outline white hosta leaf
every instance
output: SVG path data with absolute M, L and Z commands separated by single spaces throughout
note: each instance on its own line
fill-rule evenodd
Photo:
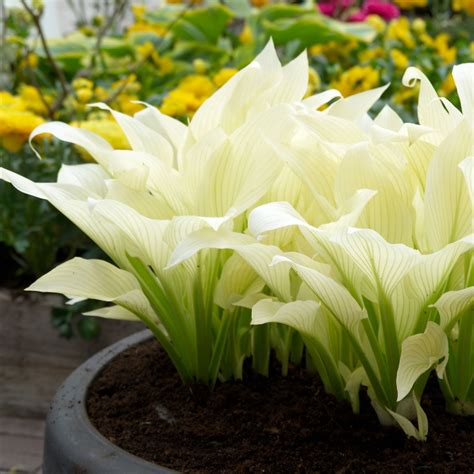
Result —
M 26 194 L 47 200 L 84 232 L 116 262 L 122 264 L 127 267 L 125 256 L 125 249 L 132 249 L 135 245 L 132 241 L 128 241 L 123 233 L 108 221 L 101 217 L 92 215 L 90 206 L 88 202 L 89 196 L 84 189 L 74 185 L 51 183 L 35 183 L 17 174 L 4 169 L 0 169 L 0 178 L 13 184 L 14 187 Z
M 339 100 L 330 106 L 326 113 L 329 115 L 352 121 L 357 121 L 362 118 L 382 95 L 389 86 L 390 84 L 362 92 L 361 92 Z
M 428 420 L 426 415 L 414 393 L 412 397 L 416 412 L 418 429 L 416 428 L 410 420 L 404 416 L 391 410 L 387 409 L 387 410 L 402 429 L 408 437 L 412 437 L 419 441 L 425 441 L 428 434 Z
M 211 130 L 221 127 L 226 133 L 230 133 L 241 125 L 248 117 L 248 112 L 258 97 L 267 90 L 278 84 L 282 77 L 282 68 L 272 41 L 270 40 L 260 54 L 246 67 L 240 71 L 203 103 L 194 116 L 189 126 L 190 131 L 196 140 Z M 303 77 L 308 78 L 307 74 Z M 302 97 L 293 99 L 297 100 Z
M 188 133 L 187 126 L 178 120 L 162 113 L 155 107 L 145 103 L 146 107 L 144 110 L 137 112 L 134 116 L 135 119 L 144 124 L 167 140 L 173 148 L 174 158 L 173 166 L 181 171 L 181 156 Z
M 463 263 L 460 257 L 474 247 L 472 239 L 466 238 L 445 247 L 438 252 L 421 256 L 419 262 L 407 273 L 402 282 L 395 290 L 391 297 L 398 335 L 401 340 L 413 333 L 418 321 L 417 316 L 440 295 L 457 263 Z
M 110 179 L 111 177 L 101 166 L 94 164 L 66 165 L 63 164 L 59 171 L 57 181 L 59 183 L 76 185 L 86 190 L 90 195 L 92 197 L 96 196 L 101 198 L 105 197 L 107 190 L 106 180 Z
M 215 159 L 214 156 L 222 153 L 225 146 L 227 146 L 228 136 L 219 128 L 211 130 L 198 141 L 188 146 L 183 156 L 182 174 L 191 195 L 192 203 L 199 199 L 199 194 L 202 193 L 202 187 L 206 186 L 206 182 L 209 172 L 209 163 Z
M 117 226 L 131 241 L 136 243 L 135 252 L 139 252 L 138 255 L 132 254 L 133 250 L 131 249 L 127 252 L 132 256 L 138 257 L 147 265 L 151 266 L 158 275 L 165 266 L 170 254 L 170 250 L 164 241 L 164 234 L 170 221 L 150 219 L 141 215 L 129 206 L 110 200 L 104 200 L 96 203 L 93 209 L 93 213 L 99 214 L 105 219 L 109 220 L 111 224 Z
M 300 55 L 291 61 L 282 68 L 282 76 L 281 80 L 274 88 L 274 90 L 269 90 L 269 97 L 265 99 L 272 105 L 296 101 L 299 101 L 304 95 L 307 90 L 308 84 L 308 76 L 309 72 L 307 51 L 303 51 Z
M 174 155 L 172 147 L 166 139 L 158 133 L 140 121 L 123 113 L 115 111 L 107 105 L 103 103 L 90 104 L 91 107 L 96 107 L 102 110 L 106 110 L 110 112 L 121 128 L 129 141 L 131 148 L 135 151 L 149 153 L 162 161 L 172 167 Z
M 445 292 L 433 306 L 437 309 L 440 315 L 440 327 L 447 332 L 451 329 L 461 315 L 463 314 L 471 308 L 474 308 L 474 287 L 472 286 L 461 290 Z
M 424 193 L 426 185 L 426 179 L 429 166 L 436 150 L 436 147 L 432 144 L 422 140 L 418 140 L 410 145 L 405 145 L 402 149 L 405 158 L 407 159 L 409 168 L 412 172 L 412 176 L 416 181 L 416 186 L 420 188 Z
M 135 314 L 123 307 L 116 305 L 89 311 L 82 314 L 88 316 L 92 316 L 99 317 L 107 319 L 121 320 L 132 321 L 141 321 Z
M 104 198 L 107 199 L 117 201 L 131 207 L 144 216 L 153 219 L 170 219 L 175 215 L 175 211 L 171 208 L 167 202 L 162 196 L 157 194 L 153 195 L 146 191 L 139 191 L 133 190 L 118 180 L 109 180 L 106 182 L 107 192 Z
M 325 209 L 327 207 L 326 213 L 332 217 L 333 209 L 335 207 L 334 194 L 334 183 L 340 160 L 336 154 L 328 147 L 323 145 L 315 134 L 296 131 L 289 144 L 280 143 L 275 144 L 273 148 L 276 156 L 286 163 L 306 186 L 315 200 L 319 201 L 323 200 Z
M 281 250 L 273 246 L 255 243 L 254 239 L 247 235 L 233 232 L 223 229 L 216 231 L 210 228 L 205 228 L 192 233 L 178 245 L 174 250 L 169 260 L 167 268 L 171 268 L 187 260 L 201 250 L 206 249 L 230 249 L 234 250 L 246 261 L 271 289 L 275 294 L 285 301 L 291 300 L 291 287 L 288 268 L 281 267 L 271 267 L 270 265 L 274 256 L 281 254 Z
M 458 165 L 471 155 L 474 142 L 473 133 L 467 122 L 463 121 L 448 135 L 438 148 L 430 164 L 426 181 L 425 204 L 425 231 L 428 244 L 431 251 L 437 250 L 452 242 L 457 240 L 472 232 L 472 220 L 474 211 L 467 186 L 465 177 Z
M 339 245 L 358 267 L 363 274 L 365 274 L 373 289 L 379 294 L 381 290 L 388 298 L 402 279 L 420 259 L 420 252 L 402 244 L 390 244 L 385 240 L 376 232 L 369 229 L 360 229 L 350 228 L 336 233 L 331 237 L 331 241 Z
M 335 186 L 336 199 L 340 202 L 347 199 L 360 189 L 373 189 L 378 193 L 370 200 L 362 213 L 359 223 L 359 227 L 365 227 L 378 231 L 387 241 L 412 245 L 413 224 L 414 216 L 411 204 L 414 189 L 411 189 L 405 175 L 405 164 L 400 156 L 393 152 L 393 147 L 386 145 L 380 145 L 376 146 L 365 143 L 356 146 L 349 150 L 339 166 Z
M 471 199 L 471 203 L 474 207 L 474 156 L 471 156 L 461 161 L 459 165 L 458 165 L 462 172 L 463 172 L 467 187 Z
M 305 106 L 311 109 L 319 109 L 323 105 L 328 103 L 334 99 L 339 99 L 343 96 L 340 92 L 334 89 L 330 89 L 306 98 L 302 102 Z
M 457 92 L 460 100 L 463 114 L 469 121 L 474 122 L 474 63 L 464 63 L 466 64 L 456 65 L 453 68 L 452 74 L 457 88 Z
M 398 132 L 400 130 L 404 123 L 397 113 L 389 106 L 385 105 L 379 113 L 374 120 L 374 124 L 379 126 L 383 128 L 394 132 Z
M 115 177 L 128 186 L 137 190 L 150 191 L 165 201 L 170 208 L 174 210 L 175 214 L 184 214 L 189 213 L 191 205 L 188 199 L 188 191 L 183 178 L 175 169 L 148 153 L 123 150 L 116 150 L 109 154 L 109 172 Z
M 316 111 L 306 108 L 295 107 L 296 119 L 311 132 L 316 134 L 319 139 L 327 145 L 337 149 L 345 145 L 358 143 L 366 140 L 366 135 L 356 123 L 345 119 L 329 115 L 323 112 Z M 345 133 L 340 133 L 342 129 Z
M 396 381 L 398 395 L 397 400 L 399 401 L 405 398 L 408 393 L 412 390 L 413 386 L 420 376 L 435 366 L 439 378 L 443 378 L 444 371 L 448 360 L 449 352 L 449 346 L 446 334 L 440 326 L 430 320 L 424 333 L 414 335 L 405 339 L 402 344 L 400 360 Z
M 175 248 L 168 262 L 167 268 L 171 268 L 183 262 L 193 256 L 201 250 L 210 248 L 219 249 L 234 249 L 237 247 L 250 244 L 254 242 L 252 238 L 243 234 L 233 232 L 222 229 L 218 231 L 208 228 L 203 228 L 192 233 Z
M 100 164 L 107 169 L 107 154 L 114 149 L 107 141 L 98 135 L 87 130 L 74 127 L 61 122 L 48 122 L 40 125 L 34 129 L 29 138 L 30 145 L 37 156 L 41 159 L 41 157 L 37 150 L 31 145 L 34 138 L 42 134 L 50 134 L 62 141 L 74 144 L 83 148 Z
M 295 329 L 305 336 L 314 337 L 319 337 L 319 325 L 317 321 L 321 307 L 316 301 L 296 301 L 288 303 L 275 302 L 270 299 L 266 299 L 260 301 L 253 306 L 252 311 L 252 325 L 259 325 L 269 323 L 281 323 L 289 326 Z
M 200 185 L 197 203 L 197 214 L 201 215 L 224 216 L 232 207 L 240 213 L 246 210 L 256 203 L 268 190 L 279 175 L 283 165 L 274 155 L 270 144 L 277 136 L 282 137 L 289 136 L 291 132 L 289 113 L 289 107 L 282 105 L 265 112 L 236 130 L 208 161 L 205 173 L 203 175 L 203 181 Z
M 420 89 L 418 107 L 418 113 L 419 123 L 423 126 L 431 127 L 435 129 L 444 131 L 453 128 L 459 121 L 462 117 L 459 111 L 447 101 L 442 102 L 427 77 L 418 69 L 414 67 L 409 67 L 405 72 L 402 81 L 405 86 L 410 87 L 414 87 L 419 80 L 420 82 Z
M 337 231 L 339 227 L 337 222 L 327 226 L 330 231 L 326 232 L 309 225 L 293 207 L 288 203 L 271 203 L 263 205 L 253 210 L 249 216 L 249 231 L 254 235 L 258 237 L 267 232 L 290 226 L 298 226 L 307 240 L 318 253 L 323 256 L 326 261 L 332 264 L 342 276 L 346 284 L 350 284 L 354 292 L 359 294 L 359 289 L 363 282 L 364 278 L 362 273 L 355 264 L 351 254 L 345 251 L 343 247 L 338 243 L 331 240 L 331 236 L 334 234 L 333 230 Z M 357 198 L 353 202 L 356 206 L 355 215 L 343 216 L 341 219 L 342 224 L 353 223 L 352 218 L 356 220 L 360 209 L 357 205 Z M 364 200 L 371 197 L 363 191 L 357 196 Z
M 424 302 L 430 297 L 437 294 L 442 284 L 446 281 L 454 266 L 460 257 L 467 252 L 474 249 L 474 233 L 470 236 L 466 237 L 446 246 L 440 250 L 432 254 L 422 255 L 418 262 L 410 271 L 407 275 L 406 282 L 407 292 L 412 296 Z
M 119 297 L 132 291 L 140 288 L 139 284 L 135 277 L 130 273 L 102 260 L 97 260 L 93 259 L 89 260 L 77 257 L 60 265 L 40 278 L 26 289 L 28 291 L 36 291 L 43 292 L 60 293 L 70 297 L 80 297 L 94 299 L 102 301 L 112 301 Z
M 258 294 L 263 290 L 265 283 L 256 273 L 251 266 L 237 254 L 233 254 L 225 263 L 218 281 L 215 287 L 214 298 L 215 303 L 225 309 L 229 309 L 233 307 L 234 303 L 251 294 Z
M 350 400 L 352 407 L 354 413 L 359 413 L 360 409 L 360 401 L 359 397 L 361 384 L 362 385 L 368 386 L 368 381 L 366 373 L 363 367 L 359 367 L 352 371 L 345 365 L 340 361 L 339 362 L 338 367 L 341 374 L 344 379 L 345 383 L 345 390 L 349 395 Z
M 272 266 L 288 266 L 294 270 L 302 280 L 313 292 L 321 302 L 338 321 L 347 329 L 357 337 L 358 335 L 358 327 L 362 319 L 367 318 L 366 310 L 361 308 L 346 288 L 331 278 L 325 275 L 318 270 L 301 265 L 286 257 L 282 256 L 277 256 L 273 258 Z

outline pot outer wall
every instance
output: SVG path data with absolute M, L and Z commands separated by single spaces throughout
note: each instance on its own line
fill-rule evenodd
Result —
M 109 441 L 97 431 L 90 421 L 86 409 L 87 394 L 89 386 L 101 370 L 114 358 L 129 347 L 140 344 L 151 337 L 151 333 L 147 330 L 125 338 L 101 351 L 84 363 L 69 376 L 57 392 L 49 410 L 46 423 L 45 434 L 43 474 L 69 474 L 73 473 L 88 474 L 166 474 L 177 472 L 167 468 L 145 461 L 123 450 Z

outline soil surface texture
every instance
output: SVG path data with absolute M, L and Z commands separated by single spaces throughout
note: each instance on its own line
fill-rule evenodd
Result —
M 171 364 L 157 342 L 150 341 L 124 352 L 103 370 L 90 389 L 88 412 L 93 423 L 105 437 L 122 448 L 149 461 L 183 472 L 215 473 L 346 473 L 474 473 L 474 419 L 466 417 L 457 417 L 445 413 L 443 400 L 434 379 L 430 381 L 422 401 L 429 420 L 428 442 L 422 443 L 409 439 L 398 429 L 382 429 L 365 395 L 361 401 L 361 415 L 354 415 L 349 405 L 326 394 L 318 377 L 302 368 L 291 368 L 288 377 L 280 376 L 277 364 L 273 362 L 269 379 L 254 374 L 246 368 L 244 381 L 218 384 L 211 394 L 193 395 L 189 387 L 183 386 Z

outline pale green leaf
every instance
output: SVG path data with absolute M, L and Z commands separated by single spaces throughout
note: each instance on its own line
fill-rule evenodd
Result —
M 414 335 L 405 339 L 402 344 L 400 360 L 396 381 L 398 395 L 397 400 L 399 401 L 405 398 L 408 393 L 412 390 L 413 386 L 420 376 L 435 366 L 439 378 L 443 378 L 444 371 L 448 360 L 449 352 L 449 348 L 447 336 L 441 327 L 430 320 L 424 333 Z
M 450 291 L 443 294 L 433 305 L 438 311 L 440 315 L 440 326 L 447 332 L 449 332 L 460 316 L 471 308 L 474 308 L 474 286 L 455 291 Z

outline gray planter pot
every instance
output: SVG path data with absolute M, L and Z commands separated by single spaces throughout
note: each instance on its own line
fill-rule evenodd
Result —
M 143 460 L 125 451 L 113 444 L 100 434 L 91 423 L 86 412 L 86 399 L 89 386 L 102 368 L 121 352 L 150 338 L 152 334 L 146 330 L 128 337 L 104 349 L 88 360 L 71 374 L 57 392 L 49 411 L 46 424 L 45 437 L 43 474 L 68 474 L 72 473 L 91 474 L 160 474 L 176 472 Z

